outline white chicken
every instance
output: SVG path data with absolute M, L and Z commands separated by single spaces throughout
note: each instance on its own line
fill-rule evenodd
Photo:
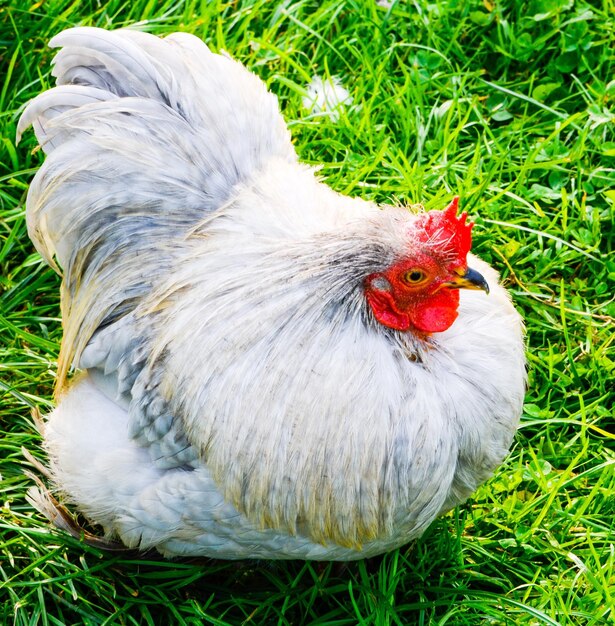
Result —
M 32 124 L 47 158 L 32 182 L 27 201 L 27 225 L 34 244 L 48 263 L 61 266 L 64 334 L 59 365 L 58 407 L 47 417 L 44 434 L 54 488 L 88 518 L 130 548 L 159 550 L 164 555 L 202 555 L 221 558 L 352 560 L 384 552 L 418 537 L 435 518 L 466 499 L 505 457 L 516 429 L 524 397 L 525 369 L 522 323 L 493 269 L 469 253 L 472 227 L 456 214 L 456 200 L 445 210 L 417 214 L 338 195 L 317 179 L 313 170 L 299 163 L 276 101 L 257 77 L 226 56 L 214 54 L 197 38 L 179 32 L 162 39 L 136 31 L 72 28 L 54 38 L 56 87 L 33 99 L 21 117 L 18 134 Z M 71 366 L 82 371 L 66 384 Z

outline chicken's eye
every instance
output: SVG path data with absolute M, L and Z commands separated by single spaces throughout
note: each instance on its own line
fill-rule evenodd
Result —
M 424 271 L 420 269 L 412 269 L 403 274 L 403 278 L 404 282 L 411 286 L 416 286 L 420 285 L 426 281 L 428 277 Z

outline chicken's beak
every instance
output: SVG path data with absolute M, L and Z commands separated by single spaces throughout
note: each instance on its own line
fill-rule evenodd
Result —
M 461 270 L 458 272 L 458 276 L 451 281 L 444 283 L 444 286 L 451 288 L 479 289 L 484 291 L 488 294 L 490 290 L 487 282 L 483 276 L 477 271 L 468 267 L 465 271 Z

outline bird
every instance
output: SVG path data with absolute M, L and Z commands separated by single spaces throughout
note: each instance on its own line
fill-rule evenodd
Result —
M 162 37 L 128 28 L 113 30 L 74 26 L 52 37 L 54 86 L 28 102 L 18 123 L 18 139 L 31 125 L 46 158 L 30 184 L 25 206 L 29 237 L 44 260 L 61 275 L 62 342 L 58 362 L 55 406 L 41 426 L 51 492 L 100 530 L 101 538 L 139 552 L 155 551 L 168 558 L 194 556 L 228 559 L 351 561 L 381 554 L 418 539 L 435 519 L 467 500 L 507 457 L 522 413 L 526 378 L 524 325 L 495 269 L 472 253 L 472 226 L 455 196 L 446 207 L 430 210 L 375 203 L 338 194 L 319 178 L 317 169 L 300 162 L 276 98 L 260 78 L 225 53 L 214 53 L 196 36 L 181 32 Z

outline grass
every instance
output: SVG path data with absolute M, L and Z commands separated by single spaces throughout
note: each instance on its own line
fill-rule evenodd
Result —
M 398 2 L 387 8 L 365 1 L 243 1 L 7 0 L 0 9 L 0 394 L 0 491 L 0 623 L 22 625 L 110 624 L 450 625 L 598 625 L 615 623 L 615 400 L 614 379 L 615 179 L 615 6 L 612 0 L 540 0 L 500 2 Z M 260 75 L 278 96 L 302 160 L 322 166 L 322 175 L 337 190 L 382 202 L 424 202 L 428 208 L 439 207 L 455 193 L 476 220 L 475 250 L 501 271 L 528 328 L 529 386 L 523 419 L 512 453 L 496 475 L 462 507 L 435 523 L 419 541 L 384 556 L 342 568 L 333 564 L 151 560 L 101 553 L 54 530 L 24 499 L 29 483 L 21 446 L 36 452 L 40 441 L 29 414 L 32 407 L 50 407 L 60 335 L 57 277 L 41 263 L 27 237 L 23 211 L 27 186 L 42 158 L 30 132 L 19 147 L 14 144 L 16 120 L 25 101 L 50 85 L 48 39 L 63 28 L 78 24 L 117 27 L 133 23 L 158 35 L 180 29 L 195 33 L 216 49 L 224 48 Z M 355 101 L 337 121 L 305 111 L 300 101 L 313 74 L 338 76 Z

